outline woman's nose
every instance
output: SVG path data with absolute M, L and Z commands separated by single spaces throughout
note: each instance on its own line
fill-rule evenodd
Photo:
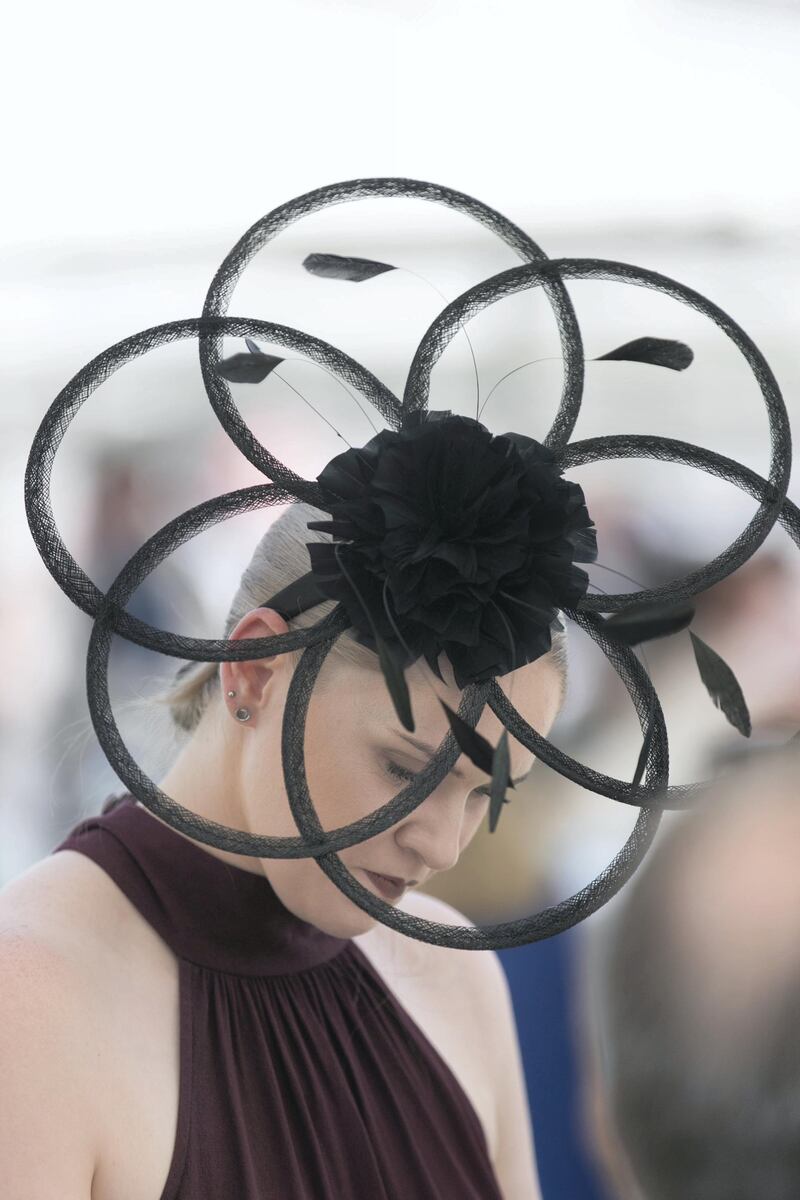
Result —
M 422 859 L 431 872 L 440 872 L 448 870 L 455 866 L 460 856 L 465 805 L 463 794 L 458 794 L 455 788 L 448 797 L 440 787 L 424 800 L 421 805 L 402 822 L 396 833 L 396 840 L 406 851 L 412 851 Z

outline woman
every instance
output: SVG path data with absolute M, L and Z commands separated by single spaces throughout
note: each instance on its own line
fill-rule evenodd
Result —
M 260 859 L 196 842 L 123 793 L 78 827 L 51 853 L 0 892 L 0 945 L 4 984 L 0 997 L 0 1056 L 4 1065 L 0 1157 L 9 1197 L 59 1196 L 60 1200 L 254 1200 L 258 1198 L 534 1200 L 539 1196 L 524 1083 L 508 989 L 497 954 L 457 950 L 409 938 L 372 919 L 349 900 L 312 859 Z M 190 735 L 159 787 L 197 815 L 254 833 L 297 835 L 280 769 L 283 705 L 300 650 L 254 661 L 190 664 L 164 697 L 176 726 Z M 399 725 L 375 654 L 346 632 L 334 644 L 313 690 L 306 729 L 306 766 L 310 793 L 325 830 L 345 825 L 384 805 L 425 762 L 449 731 L 439 696 L 457 711 L 461 694 L 442 655 L 443 686 L 421 659 L 406 672 L 421 750 Z M 449 774 L 414 811 L 386 831 L 339 853 L 357 879 L 408 912 L 441 923 L 470 924 L 461 912 L 415 889 L 453 866 L 488 816 L 488 777 L 462 754 Z M 287 632 L 286 619 L 261 603 L 304 572 L 308 540 L 329 540 L 305 524 L 324 512 L 297 502 L 287 507 L 262 538 L 231 605 L 224 636 L 252 638 Z M 551 652 L 497 680 L 524 718 L 546 737 L 564 700 L 566 634 L 554 629 Z M 511 738 L 510 775 L 517 780 L 529 773 L 534 756 Z M 487 704 L 475 728 L 494 743 L 503 727 Z M 292 629 L 316 623 L 335 606 L 328 600 L 292 619 Z

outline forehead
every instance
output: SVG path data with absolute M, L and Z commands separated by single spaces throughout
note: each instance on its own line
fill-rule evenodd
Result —
M 441 700 L 457 713 L 463 696 L 463 691 L 442 684 L 424 664 L 424 676 L 417 662 L 405 672 L 415 725 L 414 732 L 404 730 L 399 722 L 381 670 L 358 673 L 348 681 L 347 689 L 349 702 L 372 736 L 381 736 L 414 754 L 428 756 L 429 750 L 415 747 L 408 739 L 416 739 L 436 750 L 451 728 Z M 541 736 L 546 736 L 556 716 L 561 694 L 561 682 L 558 669 L 552 662 L 541 659 L 496 680 L 513 707 Z M 494 745 L 503 731 L 503 724 L 487 703 L 482 710 L 475 729 Z M 513 737 L 509 736 L 512 776 L 520 776 L 529 769 L 534 756 Z M 456 776 L 474 769 L 463 753 L 451 771 Z
M 531 723 L 557 709 L 561 692 L 561 676 L 559 668 L 552 660 L 543 657 L 495 680 L 514 707 Z M 423 660 L 421 658 L 405 671 L 405 677 L 414 710 L 441 711 L 440 698 L 457 712 L 464 693 L 452 682 L 452 670 L 443 671 L 444 683 L 438 679 Z M 340 663 L 342 690 L 365 706 L 376 704 L 393 709 L 386 682 L 380 669 L 376 667 L 367 669 L 347 663 Z M 491 711 L 487 704 L 484 711 Z

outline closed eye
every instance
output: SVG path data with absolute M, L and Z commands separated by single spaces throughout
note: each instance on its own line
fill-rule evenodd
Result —
M 416 778 L 416 773 L 409 770 L 390 760 L 384 760 L 387 773 L 399 779 L 407 782 Z M 490 785 L 483 785 L 473 790 L 473 794 L 490 797 Z

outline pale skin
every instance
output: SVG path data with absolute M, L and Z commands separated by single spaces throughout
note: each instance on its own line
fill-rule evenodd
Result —
M 63 852 L 37 863 L 0 896 L 0 961 L 6 986 L 0 992 L 0 1057 L 4 1061 L 5 1105 L 0 1094 L 0 1153 L 11 1200 L 37 1200 L 56 1191 L 67 1200 L 102 1200 L 115 1195 L 121 1178 L 115 1164 L 130 1151 L 109 1152 L 108 1140 L 119 1122 L 109 1119 L 95 1073 L 110 1068 L 84 1054 L 87 1043 L 96 1044 L 107 1001 L 103 970 L 116 979 L 118 944 L 131 924 L 127 912 L 97 900 L 116 891 L 101 871 L 80 855 Z M 476 1095 L 503 1200 L 539 1200 L 531 1129 L 510 994 L 501 963 L 494 951 L 470 952 L 424 943 L 393 931 L 354 905 L 310 858 L 279 860 L 236 854 L 196 841 L 203 850 L 242 869 L 266 876 L 283 904 L 298 917 L 336 936 L 354 939 Z M 230 827 L 257 834 L 297 836 L 279 765 L 282 719 L 293 664 L 285 654 L 265 659 L 220 664 L 221 693 L 211 701 L 194 735 L 158 786 L 189 811 Z M 305 736 L 305 761 L 310 793 L 324 830 L 346 825 L 383 805 L 406 785 L 386 767 L 390 762 L 407 774 L 424 768 L 428 756 L 405 741 L 380 671 L 349 667 L 328 656 L 311 697 Z M 452 868 L 486 819 L 489 799 L 474 790 L 489 784 L 489 777 L 461 754 L 448 775 L 412 813 L 381 834 L 340 851 L 341 859 L 363 886 L 374 889 L 363 868 L 425 882 Z M 561 699 L 559 671 L 548 661 L 538 660 L 497 681 L 515 707 L 541 734 L 548 735 Z M 421 660 L 407 671 L 416 735 L 437 748 L 450 728 L 437 695 L 457 711 L 463 694 L 454 686 L 443 685 Z M 441 924 L 471 925 L 465 916 L 436 898 L 411 887 L 396 907 Z M 259 639 L 287 631 L 285 620 L 271 609 L 259 608 L 245 615 L 230 636 Z M 175 993 L 148 969 L 145 997 L 159 1012 Z M 509 735 L 511 776 L 523 776 L 534 763 L 533 754 Z M 111 948 L 85 966 L 84 948 L 89 930 L 107 931 Z M 475 728 L 495 745 L 503 727 L 487 704 Z M 169 1138 L 141 1166 L 149 1180 L 169 1155 Z M 108 1063 L 120 1055 L 118 1024 L 108 1030 Z M 142 1089 L 135 1063 L 124 1060 L 125 1079 Z M 159 1064 L 177 1033 L 165 1029 Z M 250 720 L 241 724 L 233 714 L 240 705 L 250 709 Z M 445 659 L 439 661 L 445 680 L 453 680 Z M 146 1088 L 133 1098 L 148 1107 Z M 137 1006 L 122 1022 L 129 1030 Z
M 193 737 L 158 786 L 194 813 L 238 829 L 273 836 L 297 836 L 299 831 L 291 813 L 282 773 L 270 764 L 280 763 L 282 717 L 293 664 L 283 653 L 263 660 L 220 663 L 222 702 L 209 704 Z M 330 830 L 348 824 L 381 807 L 402 789 L 409 774 L 423 769 L 429 756 L 405 741 L 381 672 L 335 662 L 328 656 L 309 705 L 305 736 L 305 760 L 309 791 L 323 829 Z M 476 789 L 487 787 L 491 778 L 462 754 L 444 779 L 411 814 L 382 833 L 340 852 L 340 858 L 361 884 L 375 891 L 363 869 L 426 883 L 433 875 L 452 869 L 487 817 L 489 797 Z M 254 858 L 203 844 L 204 849 L 227 862 L 267 877 L 284 905 L 299 917 L 335 936 L 353 938 L 380 923 L 353 904 L 311 859 Z M 450 666 L 442 659 L 442 673 L 451 686 L 442 685 L 422 658 L 406 671 L 415 723 L 415 735 L 437 748 L 450 728 L 438 695 L 457 712 L 463 693 L 453 685 Z M 556 716 L 560 699 L 559 675 L 552 664 L 540 659 L 497 680 L 523 717 L 546 736 Z M 230 635 L 233 639 L 267 637 L 289 631 L 285 620 L 273 610 L 259 607 L 245 615 Z M 529 773 L 536 756 L 509 736 L 510 774 L 516 779 Z M 495 745 L 504 727 L 487 704 L 475 728 Z M 250 720 L 241 724 L 233 715 L 238 707 L 250 709 Z

